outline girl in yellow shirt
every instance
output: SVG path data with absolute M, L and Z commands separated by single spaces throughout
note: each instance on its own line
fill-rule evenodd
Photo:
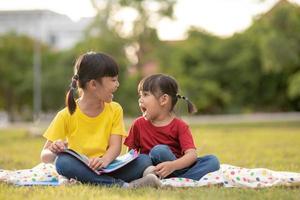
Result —
M 112 101 L 114 92 L 119 88 L 118 76 L 118 66 L 112 57 L 102 53 L 89 52 L 80 56 L 77 60 L 74 67 L 75 74 L 72 78 L 72 82 L 69 90 L 66 96 L 66 107 L 58 113 L 46 131 L 43 135 L 47 140 L 41 153 L 41 160 L 46 163 L 55 162 L 58 173 L 68 178 L 72 178 L 84 183 L 110 186 L 111 185 L 117 185 L 123 187 L 160 186 L 160 181 L 154 176 L 150 176 L 141 178 L 144 170 L 152 164 L 150 157 L 144 154 L 140 154 L 138 158 L 122 168 L 108 174 L 97 175 L 93 170 L 105 167 L 109 164 L 120 154 L 122 142 L 122 137 L 126 135 L 123 119 L 123 111 L 121 106 L 117 103 Z M 89 157 L 89 167 L 85 165 L 75 158 L 63 152 L 66 147 L 74 150 Z M 80 98 L 75 102 L 74 97 L 78 86 L 80 89 Z

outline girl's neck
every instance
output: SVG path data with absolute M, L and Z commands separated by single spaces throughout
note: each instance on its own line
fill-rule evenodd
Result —
M 90 117 L 95 117 L 97 116 L 103 111 L 104 107 L 104 101 L 98 101 L 100 100 L 95 98 L 89 97 L 87 95 L 83 93 L 81 97 L 78 100 L 78 105 L 81 111 L 85 114 Z
M 165 113 L 163 113 L 158 116 L 155 118 L 150 120 L 151 123 L 155 126 L 165 126 L 169 124 L 175 117 L 175 115 L 173 113 L 169 112 Z

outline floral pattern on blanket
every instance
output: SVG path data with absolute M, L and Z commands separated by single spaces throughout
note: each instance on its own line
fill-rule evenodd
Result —
M 2 181 L 13 184 L 18 185 L 59 185 L 68 180 L 57 173 L 54 165 L 50 164 L 40 163 L 40 164 L 31 169 L 15 170 L 1 170 L 0 168 L 0 181 Z
M 288 186 L 296 185 L 300 185 L 300 173 L 288 172 L 273 171 L 268 169 L 263 168 L 259 168 L 251 169 L 233 166 L 232 165 L 222 164 L 219 170 L 208 174 L 203 177 L 198 181 L 196 181 L 184 178 L 171 178 L 162 180 L 163 186 L 184 187 L 194 187 L 215 185 L 217 184 L 226 187 L 234 187 L 255 188 L 259 188 L 275 186 L 281 185 Z
M 226 187 L 260 188 L 282 185 L 287 186 L 296 185 L 300 185 L 300 173 L 289 172 L 273 171 L 268 169 L 260 168 L 251 169 L 238 167 L 226 164 L 222 164 L 220 170 L 207 174 L 198 181 L 185 178 L 170 178 L 161 180 L 164 187 L 195 187 L 215 185 L 221 185 Z M 31 169 L 17 170 L 13 171 L 9 170 L 0 170 L 0 181 L 2 181 L 16 185 L 58 185 L 67 184 L 70 182 L 64 177 L 59 175 L 56 171 L 54 165 L 42 163 Z

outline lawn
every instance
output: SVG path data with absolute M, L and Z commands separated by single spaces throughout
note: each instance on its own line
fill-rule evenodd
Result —
M 250 168 L 256 168 L 260 167 L 267 168 L 274 170 L 300 172 L 300 122 L 280 123 L 233 124 L 229 125 L 193 125 L 192 130 L 196 144 L 198 148 L 198 155 L 211 154 L 217 155 L 222 163 L 230 164 Z M 211 187 L 194 188 L 156 189 L 149 188 L 145 189 L 128 190 L 117 188 L 107 188 L 96 186 L 83 185 L 51 187 L 19 187 L 7 185 L 2 183 L 0 186 L 0 199 L 48 199 L 52 199 L 56 198 L 65 199 L 134 199 L 138 200 L 141 199 L 300 199 L 300 192 L 299 188 L 278 187 L 263 189 L 252 189 L 224 188 L 215 186 Z M 39 163 L 39 153 L 45 141 L 42 137 L 36 137 L 30 136 L 26 130 L 2 130 L 0 132 L 0 168 L 5 169 L 20 169 L 31 168 Z

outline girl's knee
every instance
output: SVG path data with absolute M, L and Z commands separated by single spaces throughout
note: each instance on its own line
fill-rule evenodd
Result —
M 211 168 L 215 170 L 219 170 L 220 168 L 220 163 L 218 158 L 214 155 L 208 155 L 209 165 L 210 163 Z
M 139 154 L 138 158 L 137 156 L 136 162 L 137 162 L 141 165 L 145 165 L 143 166 L 147 167 L 152 165 L 151 157 L 150 159 L 149 155 L 143 154 Z
M 156 156 L 166 152 L 170 152 L 170 148 L 166 145 L 160 145 L 162 144 L 158 145 L 157 145 L 152 148 L 149 153 L 150 157 L 156 157 Z
M 72 163 L 70 156 L 69 156 L 65 154 L 59 154 L 56 159 L 54 164 L 55 164 L 56 169 L 58 173 L 62 175 L 66 173 L 65 172 L 69 169 L 69 166 L 72 166 L 71 161 Z

